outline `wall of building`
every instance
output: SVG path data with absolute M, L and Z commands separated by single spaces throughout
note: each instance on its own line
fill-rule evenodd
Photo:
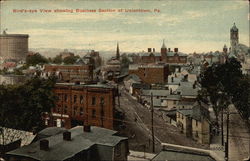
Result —
M 78 81 L 83 82 L 89 82 L 93 81 L 93 66 L 91 65 L 45 65 L 44 67 L 43 76 L 47 77 L 46 76 L 57 73 L 61 82 L 74 82 Z
M 169 73 L 169 66 L 141 66 L 137 69 L 129 70 L 129 74 L 136 74 L 142 81 L 143 82 L 148 84 L 165 83 L 167 82 Z
M 97 126 L 113 129 L 113 114 L 115 106 L 115 88 L 106 88 L 88 87 L 81 85 L 73 85 L 69 86 L 65 85 L 56 85 L 54 91 L 56 95 L 59 99 L 56 103 L 56 107 L 52 111 L 54 116 L 52 120 L 50 120 L 50 125 L 53 126 L 55 125 L 55 120 L 63 118 L 64 126 L 67 128 L 71 128 L 72 126 L 81 125 L 81 124 Z M 104 101 L 102 106 L 101 101 Z
M 1 47 L 0 53 L 0 57 L 2 57 L 4 59 L 13 59 L 18 61 L 23 60 L 25 60 L 27 55 L 28 55 L 28 35 L 14 34 L 1 34 L 0 37 L 0 49 Z

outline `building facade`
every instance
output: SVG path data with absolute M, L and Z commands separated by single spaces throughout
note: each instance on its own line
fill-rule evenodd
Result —
M 27 55 L 28 55 L 28 41 L 29 35 L 23 34 L 7 34 L 4 30 L 3 34 L 0 34 L 0 57 L 4 60 L 8 60 L 23 61 L 25 60 Z
M 115 104 L 116 88 L 103 84 L 83 85 L 77 84 L 79 85 L 67 83 L 57 83 L 54 90 L 55 94 L 58 98 L 56 103 L 56 107 L 52 111 L 52 117 L 48 120 L 49 126 L 53 126 L 70 128 L 79 125 L 91 125 L 103 127 L 110 129 L 113 129 L 113 124 L 114 120 L 113 119 Z
M 129 68 L 129 74 L 134 74 L 138 76 L 142 81 L 143 82 L 148 84 L 165 83 L 168 81 L 169 69 L 169 65 L 163 64 L 150 64 L 146 65 L 130 65 Z
M 43 77 L 47 77 L 51 75 L 55 75 L 58 76 L 60 82 L 78 82 L 76 81 L 83 82 L 89 82 L 93 81 L 93 66 L 88 64 L 83 64 L 85 65 L 45 65 L 42 74 Z

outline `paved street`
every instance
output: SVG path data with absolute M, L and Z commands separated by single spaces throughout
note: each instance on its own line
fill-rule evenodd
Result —
M 240 161 L 248 157 L 249 155 L 249 147 L 250 143 L 249 136 L 249 131 L 245 123 L 241 117 L 238 113 L 234 106 L 230 106 L 230 113 L 229 134 L 229 160 L 232 161 Z M 226 114 L 224 117 L 224 121 L 226 121 Z M 224 134 L 225 137 L 226 135 L 226 131 Z M 226 126 L 224 129 L 226 130 Z

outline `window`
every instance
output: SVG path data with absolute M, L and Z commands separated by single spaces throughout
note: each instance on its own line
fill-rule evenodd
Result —
M 80 116 L 83 116 L 83 107 L 81 107 L 80 110 Z
M 67 102 L 68 101 L 68 97 L 66 93 L 64 96 L 64 101 Z
M 80 104 L 83 104 L 83 96 L 81 94 L 80 99 Z
M 96 98 L 94 97 L 92 97 L 92 105 L 95 105 L 96 103 Z
M 101 97 L 100 100 L 101 105 L 104 105 L 105 101 L 103 100 L 105 100 L 104 97 Z
M 77 101 L 77 95 L 74 95 L 74 100 L 73 100 L 75 104 Z
M 120 156 L 121 154 L 121 143 L 118 143 L 115 149 L 115 154 L 116 156 Z
M 196 126 L 198 126 L 198 122 L 199 121 L 195 120 L 196 122 Z
M 77 106 L 74 106 L 73 113 L 74 116 L 76 116 L 77 112 Z
M 173 104 L 176 105 L 176 100 L 174 100 Z
M 67 106 L 65 104 L 64 110 L 64 114 L 67 114 Z
M 196 131 L 195 136 L 198 137 L 198 131 Z
M 61 95 L 59 94 L 56 96 L 58 97 L 58 101 L 62 100 L 61 99 Z
M 92 118 L 95 118 L 96 116 L 96 110 L 94 108 L 92 111 Z

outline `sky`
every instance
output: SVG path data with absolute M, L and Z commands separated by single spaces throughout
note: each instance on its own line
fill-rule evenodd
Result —
M 167 48 L 179 48 L 179 51 L 185 53 L 217 51 L 221 51 L 224 45 L 230 46 L 230 30 L 234 22 L 239 30 L 239 42 L 249 46 L 249 6 L 247 0 L 154 0 L 122 0 L 118 1 L 98 0 L 91 1 L 85 0 L 76 0 L 72 1 L 60 0 L 52 0 L 48 1 L 44 0 L 14 1 L 4 1 L 0 2 L 0 20 L 1 33 L 6 27 L 9 34 L 29 34 L 29 48 L 45 48 L 78 49 L 93 49 L 101 51 L 105 51 L 116 50 L 116 45 L 119 41 L 120 52 L 136 52 L 145 51 L 149 48 L 154 48 L 159 52 L 164 38 Z M 125 9 L 139 9 L 148 10 L 152 12 L 124 12 Z M 64 9 L 73 10 L 73 13 L 57 13 L 53 11 L 57 9 Z M 97 10 L 97 12 L 87 12 L 77 13 L 75 9 L 82 9 Z M 36 10 L 36 13 L 29 13 L 13 12 L 13 10 L 23 10 Z M 100 9 L 114 9 L 116 12 L 98 12 Z M 51 13 L 40 12 L 41 9 L 51 10 Z M 121 13 L 118 9 L 123 9 Z

